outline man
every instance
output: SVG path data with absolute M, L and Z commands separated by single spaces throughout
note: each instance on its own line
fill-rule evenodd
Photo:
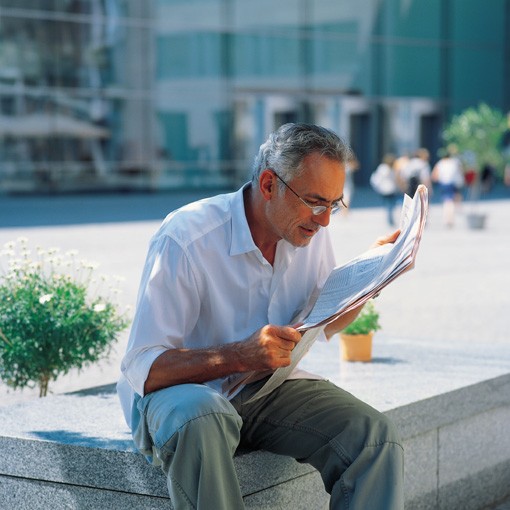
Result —
M 464 172 L 462 164 L 460 160 L 457 156 L 457 149 L 455 145 L 451 144 L 446 148 L 446 154 L 437 162 L 432 171 L 432 180 L 439 184 L 442 202 L 443 221 L 445 226 L 449 228 L 454 227 L 455 219 L 456 207 L 462 196 L 462 189 L 464 185 Z
M 413 197 L 420 183 L 423 184 L 428 188 L 430 195 L 432 192 L 430 160 L 430 154 L 428 150 L 424 148 L 419 148 L 404 166 L 402 167 L 400 176 L 405 183 L 405 191 L 409 196 Z
M 175 509 L 237 510 L 244 507 L 232 457 L 238 445 L 288 455 L 317 467 L 331 498 L 331 509 L 403 509 L 403 452 L 393 425 L 380 413 L 329 382 L 297 370 L 282 385 L 267 396 L 245 404 L 265 381 L 256 381 L 227 396 L 229 376 L 254 371 L 265 373 L 289 365 L 292 348 L 300 341 L 300 334 L 293 326 L 302 320 L 335 263 L 327 229 L 331 214 L 341 208 L 346 161 L 351 151 L 333 132 L 317 126 L 302 124 L 286 124 L 273 133 L 260 149 L 254 164 L 252 181 L 236 192 L 193 203 L 169 215 L 151 242 L 142 280 L 128 348 L 122 364 L 123 377 L 119 383 L 119 394 L 138 449 L 163 468 Z M 329 325 L 325 332 L 328 337 L 344 328 L 357 315 L 357 310 Z M 398 231 L 377 243 L 394 242 Z

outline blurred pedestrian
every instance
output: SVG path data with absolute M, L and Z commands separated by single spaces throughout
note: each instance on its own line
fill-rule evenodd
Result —
M 482 172 L 481 170 L 480 178 L 481 192 L 486 194 L 490 192 L 493 188 L 495 183 L 495 176 L 496 172 L 495 167 L 488 163 L 485 163 L 482 167 Z
M 401 177 L 405 184 L 405 191 L 409 196 L 413 197 L 419 184 L 424 184 L 429 189 L 429 196 L 432 192 L 431 173 L 431 169 L 429 161 L 430 157 L 429 150 L 420 147 L 403 167 L 401 171 Z
M 342 214 L 346 216 L 348 214 L 355 188 L 354 179 L 353 173 L 359 170 L 359 162 L 353 152 L 349 157 L 346 163 L 345 168 L 345 179 L 343 193 L 343 200 L 346 206 L 346 207 L 342 209 Z
M 454 226 L 456 203 L 464 185 L 464 177 L 462 165 L 460 161 L 456 156 L 455 150 L 451 147 L 447 147 L 446 155 L 437 162 L 432 171 L 432 181 L 439 183 L 443 207 L 443 219 L 445 226 L 450 228 Z
M 390 226 L 394 226 L 394 210 L 401 193 L 398 183 L 395 165 L 396 158 L 394 154 L 388 153 L 383 157 L 382 161 L 377 167 L 370 177 L 370 183 L 374 190 L 382 197 L 387 214 L 387 221 Z
M 503 181 L 505 185 L 510 187 L 510 163 L 507 163 L 504 170 L 504 174 Z

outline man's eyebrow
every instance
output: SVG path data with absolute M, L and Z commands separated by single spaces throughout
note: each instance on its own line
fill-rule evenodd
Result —
M 323 197 L 319 195 L 314 193 L 311 193 L 306 195 L 308 198 L 327 203 L 331 203 L 332 204 L 340 202 L 344 198 L 344 194 L 343 194 L 338 198 L 334 199 L 330 201 Z

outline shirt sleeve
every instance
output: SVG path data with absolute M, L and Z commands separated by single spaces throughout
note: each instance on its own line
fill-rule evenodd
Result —
M 135 392 L 142 396 L 144 395 L 144 385 L 154 360 L 168 349 L 183 347 L 186 335 L 195 326 L 200 308 L 199 293 L 193 269 L 185 250 L 177 242 L 167 235 L 162 235 L 151 242 L 141 281 L 136 310 L 126 353 L 121 364 L 121 371 Z

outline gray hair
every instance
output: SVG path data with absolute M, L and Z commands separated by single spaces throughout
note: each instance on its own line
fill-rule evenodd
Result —
M 286 181 L 298 176 L 303 169 L 302 164 L 304 158 L 313 153 L 317 153 L 328 158 L 345 164 L 352 154 L 350 147 L 331 130 L 316 125 L 300 123 L 289 123 L 283 125 L 274 132 L 270 134 L 267 140 L 260 147 L 259 152 L 254 161 L 252 171 L 252 182 L 257 182 L 262 172 L 267 168 L 273 169 L 282 179 Z

